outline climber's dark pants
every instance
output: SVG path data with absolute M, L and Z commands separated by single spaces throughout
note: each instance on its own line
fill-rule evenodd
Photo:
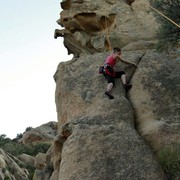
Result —
M 106 73 L 104 73 L 104 75 L 106 78 L 108 83 L 113 83 L 114 86 L 115 82 L 115 78 L 121 78 L 122 75 L 126 73 L 123 71 L 115 71 L 114 76 L 109 75 Z

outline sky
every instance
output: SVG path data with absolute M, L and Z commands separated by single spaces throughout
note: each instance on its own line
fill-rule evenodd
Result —
M 55 102 L 55 89 L 56 85 L 54 81 L 53 76 L 59 63 L 63 61 L 71 60 L 72 56 L 67 56 L 67 51 L 63 44 L 63 38 L 54 39 L 54 29 L 62 29 L 56 22 L 60 17 L 60 13 L 61 9 L 60 4 L 61 1 L 55 0 L 40 0 L 36 1 L 13 0 L 9 1 L 0 1 L 0 5 L 1 9 L 0 14 L 0 88 L 0 135 L 4 134 L 11 139 L 15 138 L 18 134 L 23 133 L 27 127 L 37 127 L 50 121 L 57 121 L 57 116 Z

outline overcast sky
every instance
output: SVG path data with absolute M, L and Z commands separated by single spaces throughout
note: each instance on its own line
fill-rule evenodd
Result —
M 67 50 L 63 47 L 63 38 L 54 39 L 54 30 L 62 28 L 55 22 L 59 19 L 60 7 L 60 1 L 56 0 L 40 0 L 36 1 L 13 0 L 9 1 L 0 1 L 0 5 L 1 9 L 0 14 L 0 88 L 0 134 L 4 134 L 8 137 L 15 138 L 19 133 L 23 133 L 27 127 L 36 127 L 50 121 L 57 121 L 57 117 L 55 105 L 55 83 L 53 79 L 53 76 L 60 61 L 70 60 L 72 57 L 67 55 Z

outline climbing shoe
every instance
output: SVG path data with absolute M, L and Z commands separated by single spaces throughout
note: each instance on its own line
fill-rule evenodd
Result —
M 131 84 L 124 84 L 124 87 L 127 92 L 132 86 Z
M 105 93 L 109 98 L 110 99 L 114 99 L 114 95 L 113 97 L 109 91 L 106 91 Z

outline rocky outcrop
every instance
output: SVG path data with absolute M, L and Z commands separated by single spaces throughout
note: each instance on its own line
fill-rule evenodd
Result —
M 27 170 L 20 167 L 23 163 L 23 161 L 21 161 L 15 157 L 7 153 L 1 149 L 0 150 L 0 179 L 15 179 L 13 180 L 19 179 L 24 180 L 28 180 L 28 176 L 29 174 Z
M 180 75 L 180 64 L 178 60 L 167 55 L 160 54 L 154 51 L 148 51 L 143 57 L 138 65 L 138 69 L 134 75 L 132 79 L 133 87 L 130 93 L 130 98 L 133 106 L 135 110 L 135 114 L 137 126 L 138 130 L 145 139 L 150 142 L 154 150 L 160 149 L 168 145 L 180 143 L 180 124 L 179 120 L 180 116 L 180 101 L 179 97 L 180 93 L 180 83 L 179 79 Z
M 102 52 L 109 49 L 114 46 L 122 47 L 126 45 L 131 42 L 141 40 L 150 40 L 154 39 L 155 35 L 155 31 L 158 26 L 153 15 L 148 5 L 149 4 L 148 0 L 138 0 L 133 3 L 133 8 L 123 1 L 108 0 L 88 1 L 90 0 L 76 1 L 66 0 L 61 2 L 61 6 L 63 10 L 61 13 L 61 18 L 56 22 L 60 25 L 66 29 L 64 29 L 55 31 L 55 38 L 60 36 L 64 37 L 64 44 L 67 49 L 69 54 L 73 53 L 76 58 L 82 53 L 88 53 L 92 54 L 96 52 Z
M 24 154 L 21 154 L 18 158 L 25 163 L 29 165 L 34 166 L 35 158 L 27 154 L 23 153 Z
M 52 122 L 49 122 L 38 127 L 34 128 L 30 129 L 32 130 L 26 131 L 27 132 L 23 133 L 23 137 L 19 140 L 18 139 L 19 143 L 27 144 L 29 143 L 40 142 L 49 141 L 53 141 L 53 139 L 56 135 L 57 133 L 57 122 L 56 122 L 50 121 Z
M 155 156 L 154 152 L 158 151 L 167 145 L 179 144 L 180 135 L 179 110 L 179 92 L 180 88 L 178 80 L 180 75 L 179 61 L 176 54 L 172 55 L 156 52 L 155 47 L 156 43 L 155 36 L 158 25 L 148 5 L 148 1 L 138 0 L 129 6 L 126 1 L 90 1 L 86 0 L 76 1 L 66 0 L 61 3 L 62 8 L 61 17 L 57 22 L 66 29 L 55 31 L 55 37 L 61 36 L 64 37 L 64 44 L 68 51 L 74 55 L 73 59 L 67 62 L 61 62 L 58 67 L 54 77 L 56 84 L 56 91 L 55 96 L 58 118 L 58 135 L 55 140 L 51 155 L 51 159 L 53 163 L 54 172 L 50 179 L 71 180 L 87 180 L 104 179 L 108 180 L 131 179 L 167 179 Z M 104 94 L 107 83 L 102 75 L 98 75 L 98 69 L 103 63 L 112 46 L 118 46 L 122 48 L 122 58 L 137 65 L 137 69 L 132 65 L 120 63 L 116 68 L 126 71 L 127 79 L 134 85 L 127 95 L 124 90 L 121 82 L 117 79 L 113 94 L 115 99 L 109 100 Z
M 133 109 L 128 99 L 126 99 L 124 90 L 121 84 L 117 80 L 116 87 L 113 92 L 115 96 L 115 100 L 110 101 L 104 96 L 104 91 L 106 84 L 104 77 L 98 75 L 98 65 L 102 63 L 107 53 L 100 53 L 92 55 L 84 55 L 76 60 L 60 64 L 56 73 L 55 78 L 57 84 L 56 95 L 56 99 L 59 122 L 59 134 L 67 122 L 71 129 L 71 134 L 67 139 L 63 145 L 62 153 L 60 156 L 61 163 L 59 165 L 60 170 L 59 179 L 103 179 L 122 179 L 126 176 L 128 180 L 135 177 L 141 179 L 148 177 L 148 179 L 164 179 L 163 174 L 149 147 L 139 135 L 134 128 L 134 114 Z M 144 52 L 143 51 L 139 51 L 133 54 L 137 61 L 143 56 Z M 130 78 L 132 75 L 133 67 L 126 67 L 126 70 Z M 88 70 L 84 70 L 87 66 Z

